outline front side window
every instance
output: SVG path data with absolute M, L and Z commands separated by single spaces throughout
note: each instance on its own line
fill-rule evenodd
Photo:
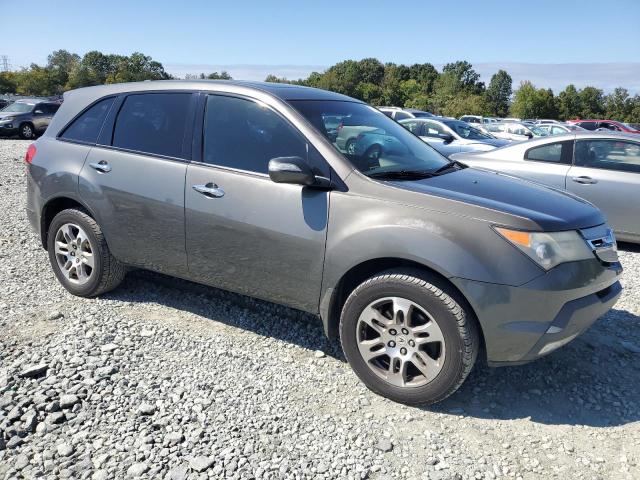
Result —
M 415 135 L 420 136 L 421 134 L 421 129 L 422 123 L 418 121 L 411 121 L 407 120 L 407 121 L 400 122 L 404 127 Z
M 102 100 L 96 103 L 75 119 L 71 125 L 65 129 L 61 136 L 64 139 L 94 144 L 96 143 L 101 129 L 105 119 L 114 101 L 115 97 L 111 97 Z
M 188 93 L 152 93 L 148 94 L 133 94 L 128 96 L 122 105 L 115 124 L 112 143 L 114 147 L 146 153 L 179 158 L 183 156 L 182 151 L 190 101 L 192 96 Z
M 465 122 L 455 121 L 451 121 L 449 122 L 445 122 L 445 124 L 461 137 L 465 139 L 474 140 L 484 140 L 492 138 L 492 137 L 484 133 Z
M 428 121 L 424 123 L 424 136 L 436 137 L 443 134 L 447 133 L 443 126 L 435 122 Z
M 598 139 L 599 140 L 577 140 L 574 155 L 574 161 L 577 166 L 629 172 L 640 173 L 640 143 L 626 141 Z
M 566 133 L 566 131 L 564 128 L 557 126 L 552 126 L 551 129 L 551 134 L 555 135 L 560 134 Z M 547 130 L 548 132 L 548 129 Z
M 568 155 L 562 150 L 567 149 L 570 151 L 572 141 L 567 142 L 561 142 L 548 144 L 532 148 L 526 151 L 525 155 L 525 159 L 535 161 L 554 163 L 570 163 L 570 155 Z
M 269 160 L 273 158 L 296 156 L 307 159 L 307 143 L 303 136 L 282 117 L 267 106 L 256 101 L 227 96 L 209 95 L 206 104 L 203 145 L 203 162 L 210 164 L 252 172 L 267 173 Z M 328 129 L 339 120 L 333 115 L 326 115 L 321 120 Z
M 442 155 L 398 124 L 374 108 L 362 103 L 346 101 L 336 101 L 290 100 L 289 103 L 297 110 L 322 134 L 331 142 L 335 149 L 347 158 L 355 168 L 366 175 L 386 174 L 421 171 L 435 171 L 449 163 Z M 337 116 L 343 118 L 334 139 L 321 120 L 327 116 Z

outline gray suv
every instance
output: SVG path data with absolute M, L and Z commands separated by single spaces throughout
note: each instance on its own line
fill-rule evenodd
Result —
M 0 112 L 0 136 L 9 136 L 18 135 L 24 139 L 32 139 L 46 130 L 52 118 L 60 106 L 59 102 L 46 101 L 39 99 L 21 99 L 4 107 Z
M 519 364 L 538 358 L 572 340 L 612 307 L 621 291 L 616 243 L 599 209 L 575 196 L 501 174 L 478 170 L 452 162 L 378 110 L 352 98 L 329 92 L 292 85 L 227 81 L 162 81 L 92 87 L 69 92 L 45 135 L 28 148 L 28 216 L 48 253 L 54 273 L 65 288 L 76 296 L 93 297 L 117 287 L 129 266 L 152 270 L 268 300 L 319 315 L 329 337 L 339 337 L 346 357 L 357 375 L 372 390 L 397 401 L 413 404 L 439 402 L 457 389 L 468 375 L 481 349 L 491 365 Z M 342 119 L 382 133 L 400 147 L 377 156 L 358 155 L 336 147 L 329 127 Z

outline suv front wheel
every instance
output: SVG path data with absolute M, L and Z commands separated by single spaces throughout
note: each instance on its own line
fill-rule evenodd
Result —
M 125 266 L 112 256 L 99 226 L 94 219 L 81 209 L 68 209 L 60 212 L 53 219 L 49 227 L 47 241 L 47 247 L 51 265 L 56 276 L 62 285 L 72 294 L 84 297 L 94 297 L 117 287 L 123 279 L 126 273 Z
M 473 367 L 479 348 L 479 336 L 475 321 L 463 305 L 455 299 L 455 295 L 437 279 L 431 279 L 422 272 L 413 270 L 396 270 L 382 273 L 367 280 L 355 289 L 345 303 L 340 320 L 340 333 L 343 350 L 354 371 L 369 389 L 392 400 L 408 404 L 429 404 L 441 401 L 459 388 Z

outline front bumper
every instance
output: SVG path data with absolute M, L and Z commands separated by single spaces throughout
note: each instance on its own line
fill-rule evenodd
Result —
M 10 124 L 0 124 L 0 136 L 13 136 L 18 134 L 18 127 L 17 123 L 13 122 Z
M 451 279 L 466 297 L 475 311 L 483 331 L 486 346 L 488 363 L 494 366 L 529 362 L 549 353 L 572 340 L 584 331 L 613 306 L 619 297 L 622 289 L 618 279 L 623 269 L 619 263 L 604 264 L 595 258 L 560 265 L 524 285 L 512 286 L 479 282 L 460 278 Z

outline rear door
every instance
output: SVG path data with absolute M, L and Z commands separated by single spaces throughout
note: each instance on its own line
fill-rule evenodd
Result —
M 329 205 L 329 193 L 296 185 L 273 183 L 268 176 L 268 163 L 271 158 L 293 156 L 305 157 L 319 175 L 330 177 L 328 165 L 294 126 L 272 108 L 250 98 L 218 94 L 203 95 L 202 118 L 196 121 L 196 134 L 202 137 L 198 148 L 194 149 L 194 160 L 187 168 L 185 196 L 187 246 L 190 276 L 214 286 L 310 311 L 317 311 L 321 284 Z
M 626 236 L 640 236 L 640 216 L 637 209 L 640 204 L 640 142 L 614 139 L 577 139 L 574 154 L 574 165 L 569 171 L 567 181 L 567 189 L 593 203 L 605 213 L 608 221 L 616 233 Z
M 124 262 L 158 271 L 179 275 L 187 273 L 184 224 L 184 185 L 187 161 L 190 151 L 196 95 L 188 92 L 140 92 L 121 97 L 114 102 L 99 138 L 98 144 L 90 150 L 80 175 L 79 190 L 81 196 L 92 211 L 99 215 L 99 221 L 114 256 Z

